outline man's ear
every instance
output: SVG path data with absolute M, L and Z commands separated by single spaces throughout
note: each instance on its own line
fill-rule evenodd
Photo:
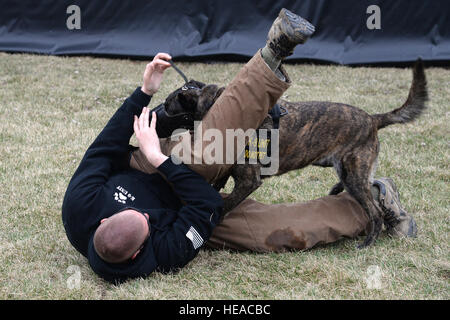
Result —
M 100 223 L 101 224 L 107 220 L 107 218 L 105 218 L 101 220 Z

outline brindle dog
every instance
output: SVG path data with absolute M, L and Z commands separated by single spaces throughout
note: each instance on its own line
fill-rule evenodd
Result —
M 279 99 L 278 104 L 287 109 L 288 113 L 279 120 L 279 169 L 276 175 L 303 168 L 309 165 L 325 167 L 334 167 L 340 180 L 331 190 L 330 194 L 335 195 L 345 190 L 359 202 L 366 212 L 370 221 L 370 230 L 364 242 L 357 247 L 361 248 L 371 245 L 380 234 L 383 224 L 383 213 L 377 202 L 373 198 L 371 190 L 379 149 L 378 130 L 393 124 L 410 122 L 418 118 L 426 107 L 428 96 L 426 79 L 422 61 L 419 59 L 415 64 L 413 70 L 413 79 L 407 100 L 401 107 L 387 113 L 371 115 L 356 107 L 340 103 L 315 101 L 309 102 L 290 102 Z M 214 85 L 206 85 L 193 80 L 175 91 L 166 99 L 165 106 L 169 115 L 188 111 L 193 113 L 196 120 L 201 120 L 224 89 Z M 260 174 L 261 164 L 235 164 L 226 175 L 213 185 L 219 192 L 231 175 L 236 183 L 233 190 L 225 200 L 224 215 L 235 207 L 262 184 L 261 179 L 268 177 Z M 267 116 L 260 128 L 271 129 L 272 125 L 271 117 Z

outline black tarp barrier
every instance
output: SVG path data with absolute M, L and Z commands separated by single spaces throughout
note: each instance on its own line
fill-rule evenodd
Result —
M 247 59 L 265 43 L 266 36 L 272 22 L 281 8 L 285 7 L 305 17 L 315 25 L 317 31 L 306 45 L 297 47 L 291 60 L 311 60 L 346 64 L 391 63 L 412 61 L 420 56 L 427 61 L 450 61 L 450 0 L 307 0 L 297 1 L 271 0 L 237 1 L 223 0 L 211 1 L 173 0 L 157 1 L 131 0 L 127 1 L 65 0 L 18 1 L 0 0 L 0 51 L 13 52 L 26 52 L 56 55 L 93 55 L 144 58 L 152 57 L 158 52 L 168 52 L 177 60 L 222 59 Z M 79 10 L 79 14 L 73 10 L 75 4 Z

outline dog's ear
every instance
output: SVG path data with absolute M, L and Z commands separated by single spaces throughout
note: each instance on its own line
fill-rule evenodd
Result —
M 225 87 L 220 87 L 222 88 L 219 88 L 216 95 L 214 100 L 218 100 L 216 99 L 222 94 L 225 89 Z
M 178 93 L 177 97 L 179 102 L 182 106 L 185 111 L 195 111 L 197 107 L 198 98 L 198 93 L 196 92 L 197 90 L 193 91 L 183 92 Z
M 199 97 L 197 104 L 197 111 L 195 117 L 199 117 L 200 119 L 206 114 L 217 99 L 218 94 L 219 95 L 223 92 L 224 88 L 220 88 L 219 89 L 217 85 L 207 85 L 202 89 L 202 93 Z

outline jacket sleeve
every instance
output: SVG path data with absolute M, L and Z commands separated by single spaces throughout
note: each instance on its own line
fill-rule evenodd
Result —
M 81 199 L 85 202 L 93 199 L 101 188 L 109 178 L 114 170 L 122 169 L 127 165 L 131 147 L 129 144 L 130 139 L 133 133 L 133 116 L 141 113 L 143 107 L 149 104 L 151 97 L 142 92 L 139 87 L 133 93 L 114 114 L 105 127 L 87 150 L 71 180 L 68 187 L 68 192 L 74 200 Z
M 155 255 L 158 265 L 159 270 L 163 272 L 171 271 L 183 267 L 195 257 L 202 246 L 210 237 L 214 228 L 218 224 L 223 206 L 223 200 L 219 193 L 198 174 L 193 171 L 183 164 L 175 165 L 170 157 L 162 164 L 157 169 L 164 174 L 172 186 L 175 192 L 186 205 L 179 210 L 177 220 L 166 230 L 162 231 L 160 236 L 154 238 L 153 243 Z

